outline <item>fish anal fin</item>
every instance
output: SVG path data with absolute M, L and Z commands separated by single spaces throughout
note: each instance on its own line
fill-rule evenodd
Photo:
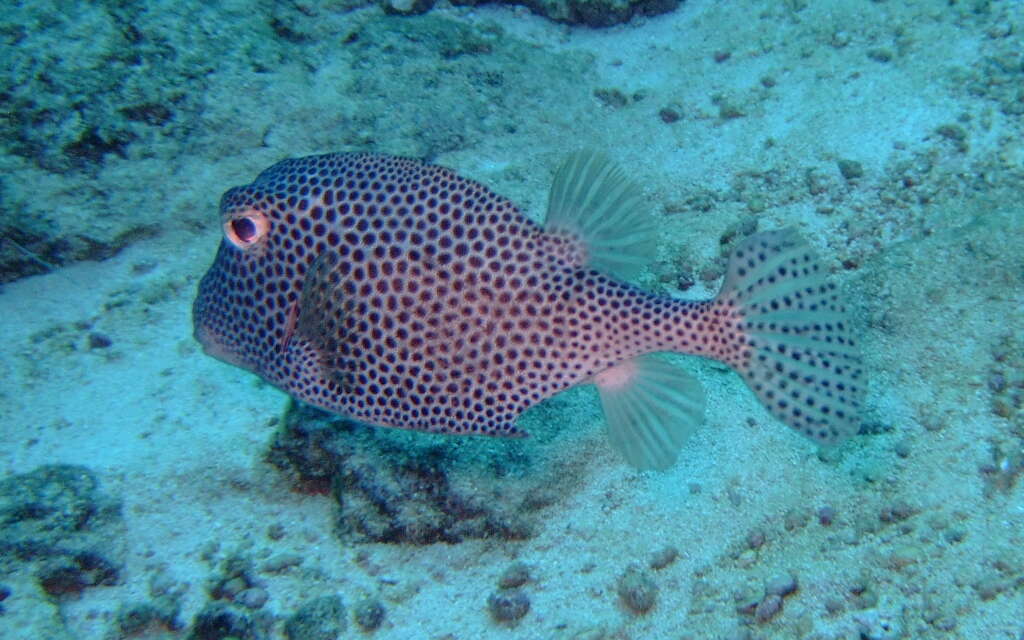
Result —
M 610 444 L 633 466 L 642 470 L 664 470 L 674 465 L 684 440 L 703 423 L 704 407 L 704 392 L 699 382 L 679 367 L 655 355 L 647 354 L 625 361 L 595 375 L 592 380 L 598 389 L 607 425 Z

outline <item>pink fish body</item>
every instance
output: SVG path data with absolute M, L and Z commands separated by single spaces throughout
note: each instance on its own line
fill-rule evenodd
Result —
M 638 468 L 665 468 L 673 463 L 684 439 L 703 419 L 704 402 L 699 383 L 654 353 L 677 352 L 715 358 L 737 370 L 776 417 L 818 442 L 834 443 L 856 432 L 863 375 L 849 319 L 810 249 L 790 230 L 767 232 L 748 237 L 734 251 L 721 293 L 713 300 L 692 303 L 652 294 L 615 277 L 632 275 L 650 258 L 656 223 L 646 214 L 637 188 L 599 155 L 582 153 L 572 156 L 556 175 L 544 226 L 529 220 L 508 200 L 450 170 L 409 159 L 373 154 L 330 154 L 282 161 L 260 174 L 252 184 L 227 191 L 220 202 L 224 237 L 215 261 L 200 283 L 193 311 L 196 337 L 208 354 L 251 371 L 302 401 L 375 425 L 457 434 L 523 435 L 515 420 L 524 410 L 569 387 L 589 382 L 598 385 L 612 445 Z

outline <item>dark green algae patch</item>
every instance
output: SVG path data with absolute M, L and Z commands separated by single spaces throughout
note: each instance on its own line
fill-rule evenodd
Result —
M 654 16 L 672 11 L 680 5 L 682 0 L 499 0 L 499 4 L 524 6 L 534 13 L 556 22 L 598 28 L 608 27 L 627 22 L 637 16 Z M 384 5 L 385 10 L 391 13 L 410 14 L 428 12 L 435 4 L 434 0 L 388 0 Z M 464 6 L 476 6 L 496 3 L 486 0 L 457 0 L 452 4 Z
M 124 538 L 120 502 L 103 494 L 93 473 L 84 467 L 73 465 L 46 465 L 24 474 L 11 476 L 0 482 L 0 576 L 6 576 L 29 566 L 41 591 L 52 597 L 74 595 L 89 587 L 114 585 L 121 581 L 123 550 L 117 541 Z

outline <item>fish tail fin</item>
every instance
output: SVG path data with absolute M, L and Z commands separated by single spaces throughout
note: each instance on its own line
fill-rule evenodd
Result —
M 732 252 L 723 287 L 713 306 L 726 308 L 736 330 L 725 361 L 735 368 L 763 403 L 776 418 L 808 437 L 822 444 L 835 444 L 857 433 L 860 425 L 860 408 L 864 385 L 864 377 L 852 320 L 843 306 L 835 284 L 826 280 L 826 272 L 807 243 L 792 229 L 758 233 L 745 239 Z

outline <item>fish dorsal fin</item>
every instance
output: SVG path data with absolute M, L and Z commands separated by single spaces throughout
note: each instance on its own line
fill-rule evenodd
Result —
M 703 422 L 704 408 L 704 392 L 699 382 L 680 368 L 659 357 L 648 354 L 621 363 L 594 376 L 605 417 L 611 446 L 623 455 L 629 464 L 641 470 L 665 470 L 673 464 L 684 441 Z
M 343 347 L 346 335 L 345 316 L 349 302 L 344 295 L 343 277 L 338 268 L 342 261 L 340 256 L 335 250 L 327 250 L 317 257 L 311 264 L 305 276 L 299 300 L 295 331 L 296 335 L 306 340 L 315 350 L 325 375 L 345 386 L 346 375 L 352 368 L 346 359 Z
M 641 189 L 604 156 L 593 151 L 581 151 L 571 155 L 556 173 L 550 192 L 545 227 L 550 233 L 574 235 L 582 242 L 587 266 L 624 278 L 630 278 L 638 274 L 646 263 L 650 262 L 656 242 L 656 223 L 644 204 Z

